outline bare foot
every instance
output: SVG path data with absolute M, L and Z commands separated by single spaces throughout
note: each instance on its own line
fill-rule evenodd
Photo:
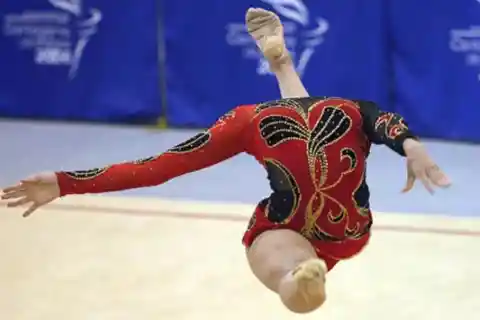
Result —
M 290 61 L 290 57 L 286 48 L 284 36 L 283 27 L 279 17 L 273 12 L 259 8 L 249 8 L 246 14 L 246 23 L 249 34 L 255 39 L 257 45 L 262 53 L 268 61 L 272 70 L 282 64 Z

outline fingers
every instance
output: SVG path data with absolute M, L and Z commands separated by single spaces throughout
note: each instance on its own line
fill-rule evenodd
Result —
M 432 162 L 423 165 L 418 163 L 413 162 L 409 162 L 408 167 L 408 173 L 407 182 L 405 188 L 401 191 L 405 193 L 409 191 L 413 188 L 416 179 L 420 180 L 429 193 L 434 194 L 434 187 L 446 188 L 451 185 L 451 181 L 442 171 L 437 165 Z
M 409 192 L 414 186 L 415 182 L 416 181 L 415 176 L 409 176 L 407 179 L 406 185 L 405 186 L 402 190 L 402 194 L 403 193 Z
M 37 184 L 41 181 L 37 176 L 33 176 L 22 180 L 16 185 L 7 187 L 2 190 L 1 191 L 5 194 L 17 191 L 24 191 L 30 185 Z
M 429 193 L 433 195 L 434 191 L 432 184 L 429 179 L 425 171 L 422 170 L 417 173 L 417 177 L 422 183 Z
M 27 217 L 30 215 L 41 206 L 41 204 L 34 202 L 28 193 L 36 185 L 42 182 L 41 176 L 33 176 L 22 180 L 16 185 L 4 188 L 1 192 L 0 200 L 6 200 L 6 206 L 11 208 L 18 207 L 30 204 L 30 206 L 23 212 L 23 217 Z
M 33 185 L 35 185 L 41 183 L 41 180 L 39 178 L 35 177 L 30 177 L 32 178 L 29 178 L 21 180 L 21 185 L 27 187 Z
M 2 194 L 1 199 L 4 200 L 9 200 L 18 198 L 26 196 L 25 195 L 25 190 L 21 189 L 20 190 L 16 190 L 10 191 L 6 193 Z
M 449 179 L 435 163 L 431 162 L 422 172 L 422 181 L 429 192 L 433 193 L 433 185 L 441 188 L 445 188 L 450 187 L 451 183 Z
M 414 186 L 416 179 L 415 175 L 412 169 L 412 162 L 409 160 L 407 160 L 407 181 L 405 186 L 401 193 L 404 193 L 409 192 Z
M 33 204 L 21 215 L 25 218 L 29 216 L 41 206 L 35 203 Z
M 11 207 L 10 208 L 22 206 L 32 202 L 29 198 L 28 198 L 24 196 L 22 198 L 15 201 L 9 202 L 7 203 L 7 207 Z M 29 216 L 41 206 L 40 204 L 36 203 L 32 203 L 28 209 L 22 214 L 23 217 L 27 217 Z M 14 197 L 11 192 L 8 199 L 18 198 L 19 196 Z M 3 194 L 2 199 L 6 199 L 5 194 L 4 196 Z
M 32 201 L 26 197 L 22 197 L 21 199 L 15 201 L 9 202 L 7 203 L 7 207 L 15 207 L 22 206 Z
M 415 178 L 419 179 L 425 187 L 430 193 L 434 193 L 434 186 L 437 187 L 446 188 L 450 186 L 452 182 L 448 178 L 430 157 L 424 148 L 419 142 L 415 142 L 415 140 L 407 139 L 404 143 L 404 148 L 407 158 L 407 165 L 409 172 L 413 171 Z M 410 190 L 411 183 L 407 182 L 407 187 L 403 190 Z
M 434 164 L 427 169 L 427 175 L 432 183 L 437 186 L 442 188 L 446 188 L 450 186 L 451 185 L 451 181 L 450 180 L 446 175 L 438 166 L 438 165 Z
M 2 191 L 4 194 L 12 192 L 21 190 L 25 190 L 25 189 L 24 185 L 20 183 L 21 184 L 17 184 L 17 185 L 4 188 Z

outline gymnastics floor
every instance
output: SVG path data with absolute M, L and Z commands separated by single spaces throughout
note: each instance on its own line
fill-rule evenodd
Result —
M 296 315 L 286 311 L 277 297 L 261 285 L 250 272 L 241 242 L 242 235 L 253 207 L 245 204 L 167 200 L 145 197 L 77 196 L 62 199 L 39 211 L 29 218 L 22 218 L 19 210 L 0 208 L 0 249 L 2 260 L 0 267 L 0 319 L 11 320 L 235 320 L 291 319 L 354 320 L 423 320 L 478 319 L 480 312 L 480 250 L 480 219 L 474 217 L 389 213 L 376 213 L 372 239 L 363 253 L 352 259 L 341 263 L 327 276 L 328 300 L 322 309 L 307 315 Z

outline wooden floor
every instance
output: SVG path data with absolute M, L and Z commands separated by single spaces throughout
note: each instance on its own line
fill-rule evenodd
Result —
M 99 197 L 87 196 L 67 198 L 50 206 L 28 219 L 21 218 L 18 211 L 0 208 L 0 319 L 11 320 L 160 320 L 221 320 L 306 319 L 351 320 L 478 319 L 480 312 L 480 220 L 388 214 L 378 214 L 371 244 L 362 254 L 352 260 L 341 263 L 328 277 L 328 302 L 322 310 L 303 316 L 287 313 L 275 295 L 262 287 L 250 273 L 240 240 L 252 207 L 242 205 L 175 202 L 149 199 Z

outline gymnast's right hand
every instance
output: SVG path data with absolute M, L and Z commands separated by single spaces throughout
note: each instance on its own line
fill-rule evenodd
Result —
M 23 217 L 27 217 L 40 207 L 60 197 L 60 191 L 55 173 L 51 172 L 47 173 L 43 173 L 35 175 L 20 181 L 19 183 L 13 186 L 7 187 L 2 190 L 3 192 L 1 199 L 6 202 L 8 207 L 16 207 L 28 205 L 27 209 L 23 212 Z

